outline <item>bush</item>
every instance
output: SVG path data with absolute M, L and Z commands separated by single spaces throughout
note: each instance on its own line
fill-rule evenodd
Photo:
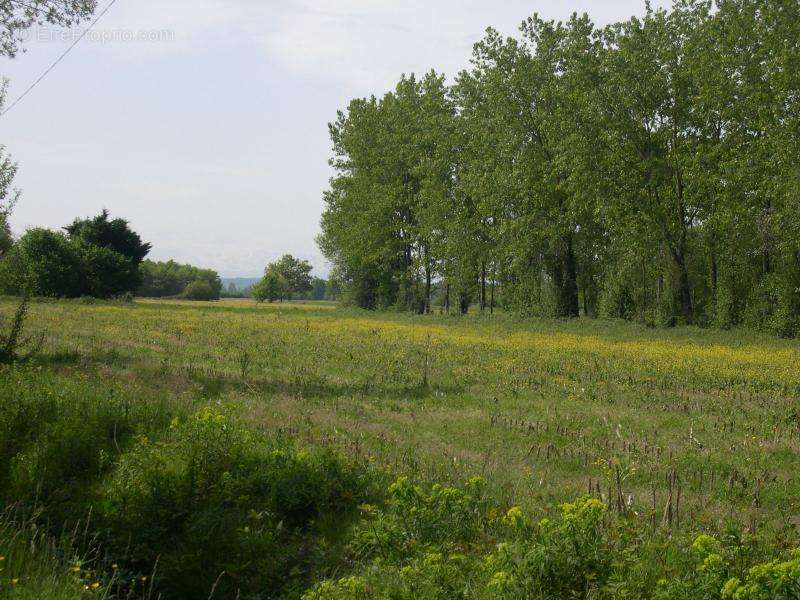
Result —
M 44 229 L 31 229 L 14 246 L 7 257 L 0 263 L 0 282 L 7 293 L 20 294 L 27 288 L 33 295 L 52 297 L 77 297 L 83 293 L 83 279 L 81 257 L 78 248 L 63 234 Z
M 385 558 L 402 559 L 432 545 L 445 546 L 468 543 L 475 540 L 486 524 L 485 517 L 488 507 L 483 491 L 484 486 L 482 478 L 474 478 L 462 489 L 434 485 L 428 491 L 412 483 L 408 477 L 401 477 L 389 487 L 389 501 L 387 510 L 357 527 L 354 534 L 353 547 L 357 556 L 381 556 Z
M 282 300 L 285 293 L 286 284 L 280 275 L 273 273 L 267 273 L 262 279 L 253 286 L 252 291 L 253 298 L 258 302 L 268 301 L 271 303 L 278 300 Z
M 204 280 L 197 280 L 187 285 L 182 295 L 184 299 L 199 301 L 205 301 L 218 300 L 219 296 L 208 282 Z
M 0 261 L 0 290 L 10 294 L 21 294 L 26 290 L 37 296 L 68 298 L 87 296 L 110 298 L 136 289 L 142 283 L 137 262 L 109 248 L 72 240 L 63 234 L 44 229 L 31 229 L 12 248 L 7 257 Z
M 6 331 L 0 330 L 0 364 L 29 359 L 40 350 L 44 340 L 43 334 L 37 337 L 31 336 L 23 336 L 23 329 L 28 307 L 29 299 L 27 293 L 21 301 Z M 5 325 L 4 321 L 0 316 L 0 327 Z M 22 348 L 26 349 L 25 354 L 19 354 Z
M 195 281 L 202 280 L 208 282 L 215 294 L 215 299 L 220 297 L 222 289 L 222 284 L 217 272 L 209 269 L 202 269 L 189 265 L 179 264 L 174 261 L 160 262 L 144 261 L 140 268 L 142 275 L 142 283 L 137 292 L 140 296 L 151 297 L 169 297 L 181 295 L 188 285 Z
M 484 501 L 479 480 L 474 480 L 462 488 L 434 486 L 427 491 L 403 477 L 389 488 L 390 498 L 385 510 L 369 506 L 361 507 L 367 518 L 354 530 L 352 547 L 359 566 L 354 574 L 319 583 L 302 597 L 306 600 L 331 600 L 385 598 L 523 598 L 538 599 L 569 598 L 650 598 L 657 600 L 749 600 L 797 598 L 800 591 L 800 551 L 795 551 L 788 560 L 776 560 L 749 568 L 743 582 L 735 576 L 749 555 L 747 547 L 732 536 L 727 545 L 704 533 L 691 540 L 649 541 L 627 522 L 613 517 L 601 501 L 587 497 L 561 506 L 559 516 L 534 522 L 517 506 L 503 513 Z M 494 549 L 486 551 L 492 541 Z
M 223 570 L 226 575 L 217 583 L 219 597 L 234 597 L 238 590 L 245 593 L 277 592 L 303 576 L 309 567 L 310 551 L 320 539 L 313 526 L 322 516 L 345 513 L 366 496 L 367 484 L 361 474 L 328 451 L 301 451 L 279 446 L 264 436 L 246 429 L 225 410 L 204 409 L 186 422 L 174 424 L 167 438 L 159 443 L 141 438 L 136 449 L 125 456 L 106 486 L 103 516 L 116 552 L 122 553 L 129 542 L 135 568 L 147 573 L 158 558 L 159 590 L 167 597 L 205 597 Z
M 137 289 L 141 283 L 141 277 L 138 266 L 134 261 L 108 248 L 84 244 L 80 246 L 80 254 L 82 262 L 82 275 L 84 280 L 83 293 L 92 297 L 105 298 L 111 298 Z

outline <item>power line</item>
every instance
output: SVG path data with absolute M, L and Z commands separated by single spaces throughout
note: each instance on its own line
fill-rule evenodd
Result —
M 102 10 L 92 22 L 68 48 L 10 105 L 0 113 L 0 117 L 4 116 L 32 91 L 49 73 L 53 71 L 58 64 L 74 49 L 97 24 L 118 0 L 111 0 L 107 6 Z

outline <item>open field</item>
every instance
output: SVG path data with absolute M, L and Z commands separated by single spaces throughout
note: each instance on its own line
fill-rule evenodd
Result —
M 696 329 L 654 330 L 617 322 L 517 321 L 508 316 L 426 317 L 342 310 L 326 304 L 257 305 L 246 301 L 211 303 L 141 301 L 134 303 L 33 302 L 28 329 L 47 333 L 45 351 L 31 364 L 3 370 L 5 402 L 26 384 L 56 398 L 80 398 L 87 406 L 106 403 L 131 415 L 130 443 L 135 443 L 143 422 L 151 439 L 207 409 L 231 411 L 246 427 L 297 447 L 331 448 L 387 483 L 403 473 L 424 486 L 435 482 L 459 487 L 473 475 L 485 479 L 486 495 L 501 513 L 516 505 L 534 522 L 558 512 L 558 505 L 590 494 L 644 536 L 663 542 L 701 533 L 749 535 L 753 561 L 798 546 L 800 520 L 800 344 L 742 331 L 714 332 Z M 29 485 L 39 484 L 31 466 L 38 454 L 6 436 L 4 461 L 12 456 L 11 482 L 27 467 Z M 114 473 L 114 465 L 100 466 L 87 457 L 87 465 L 102 472 L 97 482 L 81 487 L 81 494 L 52 489 L 59 502 L 87 503 Z M 120 451 L 120 431 L 115 424 L 110 454 Z M 0 314 L 8 315 L 14 307 L 11 299 L 0 302 Z M 65 504 L 51 511 L 64 521 Z

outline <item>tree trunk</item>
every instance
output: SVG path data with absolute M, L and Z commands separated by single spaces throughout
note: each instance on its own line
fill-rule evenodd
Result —
M 564 262 L 564 274 L 562 286 L 562 316 L 571 317 L 579 317 L 579 304 L 577 278 L 577 271 L 576 258 L 574 252 L 572 236 L 567 234 L 565 241 L 566 243 L 566 252 Z
M 765 248 L 762 255 L 762 264 L 763 274 L 766 275 L 772 273 L 772 259 L 769 250 Z
M 459 304 L 460 314 L 464 315 L 468 314 L 470 303 L 470 299 L 468 294 L 461 292 L 459 295 Z
M 446 314 L 450 315 L 450 285 L 448 282 L 446 285 L 445 299 L 444 302 L 444 306 Z
M 712 250 L 710 255 L 711 261 L 711 285 L 712 305 L 715 315 L 717 309 L 718 287 L 718 267 L 715 250 Z
M 486 267 L 485 263 L 482 263 L 481 268 L 481 281 L 480 304 L 480 309 L 482 313 L 485 310 L 486 304 Z
M 674 258 L 679 271 L 679 279 L 678 284 L 681 307 L 681 311 L 685 321 L 688 325 L 693 323 L 693 307 L 691 293 L 691 288 L 685 256 L 683 253 L 675 253 Z
M 584 285 L 583 288 L 583 311 L 584 317 L 588 317 L 589 315 L 588 300 L 588 290 L 586 285 Z
M 430 261 L 427 258 L 427 249 L 426 251 L 426 255 L 425 276 L 426 280 L 425 291 L 425 314 L 431 314 L 431 295 L 432 281 Z
M 490 314 L 493 314 L 495 305 L 495 290 L 496 282 L 494 274 L 492 276 L 491 286 L 490 309 Z

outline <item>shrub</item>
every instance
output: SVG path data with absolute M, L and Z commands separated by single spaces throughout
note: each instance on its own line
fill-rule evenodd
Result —
M 271 303 L 283 298 L 286 287 L 286 283 L 279 274 L 268 272 L 262 279 L 253 286 L 252 291 L 253 298 L 258 302 L 268 301 Z
M 401 477 L 389 487 L 389 503 L 385 512 L 376 513 L 376 517 L 360 525 L 354 533 L 353 548 L 358 556 L 380 556 L 397 560 L 410 556 L 431 545 L 447 546 L 472 542 L 486 525 L 487 500 L 484 495 L 484 484 L 482 479 L 474 478 L 462 489 L 435 485 L 427 490 L 415 484 L 407 477 Z M 371 507 L 365 507 L 367 512 L 371 512 Z
M 21 301 L 8 327 L 8 331 L 0 331 L 0 363 L 9 363 L 21 360 L 26 360 L 30 358 L 40 350 L 44 340 L 43 334 L 37 337 L 29 336 L 23 337 L 23 329 L 28 307 L 29 299 L 27 293 Z M 21 348 L 28 348 L 24 354 L 20 354 Z M 0 318 L 0 326 L 4 325 L 2 318 Z
M 511 598 L 577 597 L 606 580 L 610 574 L 612 555 L 603 526 L 607 507 L 597 499 L 584 499 L 577 502 L 562 505 L 561 518 L 553 521 L 544 518 L 533 530 L 532 536 L 524 535 L 509 542 L 500 544 L 495 552 L 487 557 L 486 565 L 491 574 L 487 586 L 500 595 Z M 522 527 L 525 521 L 518 515 L 507 515 L 506 519 L 509 525 L 516 528 Z
M 723 600 L 788 600 L 800 597 L 800 549 L 796 549 L 791 553 L 791 557 L 785 561 L 775 560 L 767 563 L 754 566 L 748 572 L 744 582 L 742 582 L 737 578 L 730 578 L 723 588 L 721 596 Z
M 109 248 L 85 244 L 80 244 L 80 254 L 82 262 L 82 274 L 84 281 L 83 293 L 97 298 L 111 298 L 137 289 L 141 283 L 141 276 L 137 263 L 133 260 Z
M 181 295 L 190 283 L 199 280 L 207 281 L 214 291 L 215 298 L 218 298 L 222 290 L 222 284 L 217 272 L 209 269 L 203 269 L 189 265 L 179 264 L 174 261 L 161 262 L 145 261 L 141 264 L 142 284 L 138 291 L 139 295 L 147 297 L 168 297 Z
M 103 518 L 118 553 L 130 542 L 134 568 L 148 573 L 158 557 L 159 589 L 168 597 L 205 597 L 221 573 L 226 573 L 218 582 L 218 595 L 234 597 L 238 589 L 243 593 L 277 592 L 299 578 L 309 567 L 309 549 L 314 547 L 319 534 L 314 531 L 315 522 L 322 516 L 345 512 L 365 496 L 366 482 L 358 472 L 328 451 L 305 451 L 279 447 L 269 439 L 242 426 L 225 410 L 205 409 L 181 424 L 175 423 L 166 439 L 156 443 L 142 437 L 135 449 L 124 457 L 104 490 Z
M 6 292 L 19 295 L 27 288 L 33 295 L 53 297 L 78 297 L 83 291 L 83 282 L 81 257 L 77 247 L 63 234 L 44 229 L 31 229 L 19 239 L 2 263 L 0 279 Z
M 190 300 L 200 301 L 204 301 L 219 300 L 219 292 L 218 294 L 206 280 L 196 280 L 187 285 L 183 293 L 183 298 Z

